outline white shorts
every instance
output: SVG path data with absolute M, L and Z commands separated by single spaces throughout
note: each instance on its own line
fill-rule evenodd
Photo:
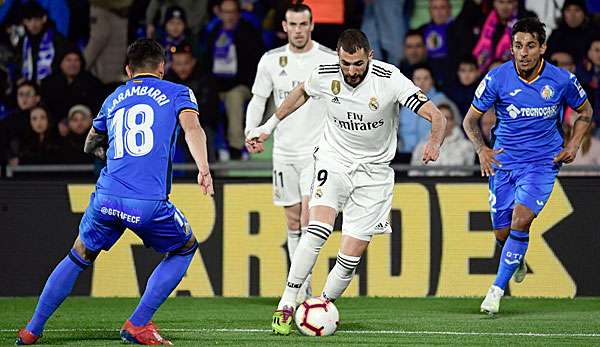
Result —
M 391 228 L 389 220 L 389 215 L 391 210 L 394 182 L 394 170 L 387 165 L 359 164 L 348 167 L 332 159 L 317 158 L 315 162 L 315 171 L 309 203 L 309 207 L 318 206 L 328 206 L 343 214 L 342 234 L 369 242 L 374 234 L 391 233 Z
M 291 206 L 301 202 L 303 196 L 309 196 L 314 167 L 314 160 L 311 156 L 300 160 L 292 164 L 282 162 L 273 157 L 273 201 L 276 206 Z

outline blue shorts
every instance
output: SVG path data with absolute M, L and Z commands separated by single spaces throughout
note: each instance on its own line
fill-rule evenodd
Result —
M 145 200 L 131 199 L 96 193 L 92 193 L 89 204 L 81 220 L 79 228 L 79 236 L 86 248 L 91 251 L 109 250 L 120 237 L 127 227 L 142 239 L 146 247 L 151 247 L 162 253 L 170 252 L 182 247 L 188 242 L 192 235 L 192 230 L 184 215 L 169 200 Z
M 489 199 L 492 223 L 494 229 L 500 229 L 511 225 L 513 207 L 517 204 L 525 205 L 537 216 L 541 211 L 549 199 L 558 172 L 558 168 L 550 166 L 531 165 L 523 168 L 510 170 L 496 170 L 495 175 L 490 177 L 489 184 L 489 188 L 490 194 Z

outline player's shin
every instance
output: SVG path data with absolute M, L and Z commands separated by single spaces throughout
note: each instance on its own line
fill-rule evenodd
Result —
M 508 238 L 502 250 L 497 276 L 494 285 L 495 285 L 504 290 L 506 287 L 510 279 L 519 266 L 520 262 L 525 256 L 528 247 L 529 239 L 529 234 L 526 232 L 515 230 L 511 230 Z
M 292 230 L 288 228 L 287 231 L 287 245 L 288 253 L 290 261 L 293 259 L 293 256 L 299 243 L 301 236 L 302 235 L 300 230 Z
M 72 248 L 69 253 L 56 267 L 49 277 L 40 296 L 38 303 L 33 316 L 26 328 L 30 332 L 37 336 L 40 336 L 46 322 L 70 293 L 80 273 L 92 264 L 85 260 Z
M 302 236 L 293 257 L 284 293 L 277 308 L 281 309 L 285 306 L 295 306 L 296 297 L 303 283 L 310 273 L 317 259 L 319 252 L 327 240 L 333 229 L 332 225 L 316 221 L 310 221 L 306 234 Z
M 169 253 L 154 270 L 149 279 L 144 293 L 139 304 L 129 319 L 134 326 L 144 326 L 150 321 L 155 312 L 177 286 L 185 274 L 195 254 L 199 244 L 195 241 L 193 246 L 177 253 Z
M 343 294 L 343 293 L 350 284 L 360 260 L 360 257 L 346 255 L 340 252 L 338 252 L 336 263 L 332 270 L 329 273 L 323 292 L 323 297 L 329 300 L 334 301 Z

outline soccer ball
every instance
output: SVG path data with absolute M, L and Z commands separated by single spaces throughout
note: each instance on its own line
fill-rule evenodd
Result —
M 295 320 L 297 328 L 302 334 L 310 336 L 326 336 L 331 335 L 335 332 L 339 325 L 339 314 L 337 309 L 333 303 L 322 298 L 316 297 L 314 298 L 310 298 L 303 302 L 297 309 L 295 315 Z

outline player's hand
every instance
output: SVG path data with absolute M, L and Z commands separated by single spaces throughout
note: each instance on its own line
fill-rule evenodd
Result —
M 208 168 L 201 168 L 199 171 L 197 179 L 203 193 L 205 195 L 209 194 L 210 196 L 214 195 L 214 191 L 212 178 L 210 172 Z
M 102 146 L 98 146 L 92 153 L 92 154 L 101 160 L 104 161 L 106 160 L 106 151 Z
M 554 158 L 553 162 L 556 163 L 562 163 L 568 164 L 572 162 L 573 162 L 576 157 L 579 147 L 577 146 L 570 145 L 565 148 Z
M 435 161 L 439 158 L 439 154 L 440 144 L 430 139 L 425 145 L 423 151 L 422 161 L 425 165 L 426 164 L 431 161 Z
M 494 176 L 495 172 L 493 167 L 493 163 L 499 167 L 503 165 L 494 157 L 505 150 L 502 148 L 494 150 L 486 146 L 482 146 L 478 153 L 480 163 L 481 173 L 481 177 L 490 176 Z
M 269 138 L 270 132 L 261 126 L 257 128 L 251 129 L 246 132 L 246 139 L 245 144 L 250 153 L 259 153 L 264 151 L 264 147 L 263 143 Z

